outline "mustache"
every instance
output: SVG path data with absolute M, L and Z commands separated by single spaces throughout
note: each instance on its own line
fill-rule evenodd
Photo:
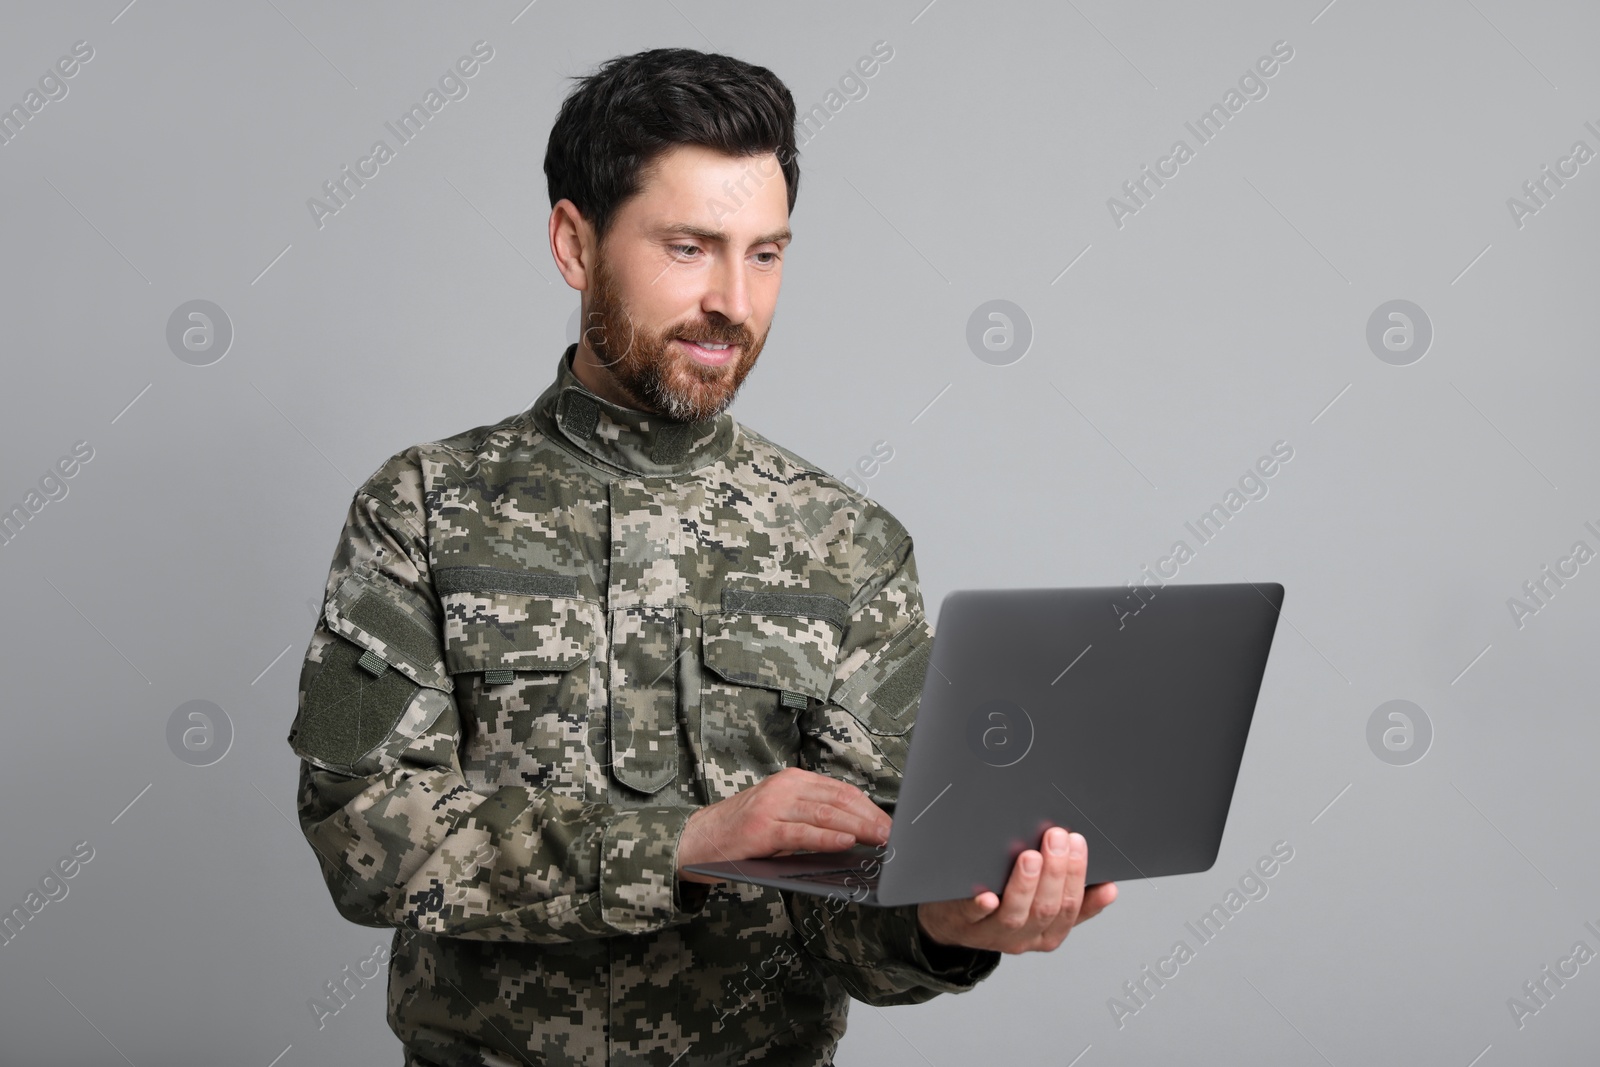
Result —
M 726 344 L 748 349 L 751 342 L 748 332 L 742 329 L 720 330 L 710 325 L 690 331 L 675 333 L 671 339 L 677 339 L 699 343 Z

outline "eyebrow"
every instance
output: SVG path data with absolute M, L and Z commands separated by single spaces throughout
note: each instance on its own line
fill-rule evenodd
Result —
M 658 227 L 655 232 L 659 235 L 667 235 L 678 234 L 696 237 L 713 242 L 728 243 L 729 237 L 725 232 L 713 230 L 687 223 L 675 223 Z M 789 240 L 793 237 L 789 228 L 785 227 L 779 230 L 757 237 L 751 245 L 757 245 Z

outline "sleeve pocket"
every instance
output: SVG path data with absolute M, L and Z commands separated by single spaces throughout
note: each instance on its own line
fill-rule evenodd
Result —
M 448 699 L 416 702 L 421 688 L 435 691 L 435 697 L 452 689 L 442 661 L 436 619 L 420 597 L 381 577 L 352 575 L 341 582 L 328 599 L 301 676 L 301 704 L 290 734 L 291 747 L 298 755 L 326 769 L 351 775 L 367 765 L 367 759 L 400 727 L 409 707 L 432 722 Z M 430 724 L 419 720 L 408 725 L 418 734 Z
M 882 736 L 902 736 L 911 729 L 929 666 L 932 647 L 932 631 L 924 617 L 918 616 L 911 624 L 890 640 L 876 657 L 852 673 L 834 696 L 834 702 L 847 711 L 869 732 Z
M 390 665 L 418 684 L 450 692 L 454 687 L 444 669 L 438 618 L 421 597 L 383 578 L 351 575 L 338 586 L 323 609 L 327 627 Z

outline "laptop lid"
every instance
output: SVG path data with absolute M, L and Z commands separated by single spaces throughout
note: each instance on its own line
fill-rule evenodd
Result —
M 1176 584 L 1144 589 L 1139 600 L 1125 587 L 953 591 L 942 601 L 876 901 L 883 906 L 1002 892 L 1016 856 L 1026 848 L 1040 848 L 1044 829 L 1059 824 L 1084 834 L 1089 846 L 1088 884 L 1209 870 L 1217 855 L 1284 594 L 1282 584 L 1244 583 Z

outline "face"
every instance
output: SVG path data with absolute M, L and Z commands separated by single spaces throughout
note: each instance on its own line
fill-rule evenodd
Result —
M 642 178 L 640 192 L 621 207 L 589 270 L 584 271 L 584 324 L 574 368 L 585 385 L 608 399 L 684 421 L 712 418 L 727 408 L 757 360 L 770 328 L 781 282 L 782 255 L 789 242 L 786 184 L 775 154 L 735 158 L 699 146 L 678 146 L 665 154 Z M 585 378 L 585 371 L 609 389 L 609 395 Z

